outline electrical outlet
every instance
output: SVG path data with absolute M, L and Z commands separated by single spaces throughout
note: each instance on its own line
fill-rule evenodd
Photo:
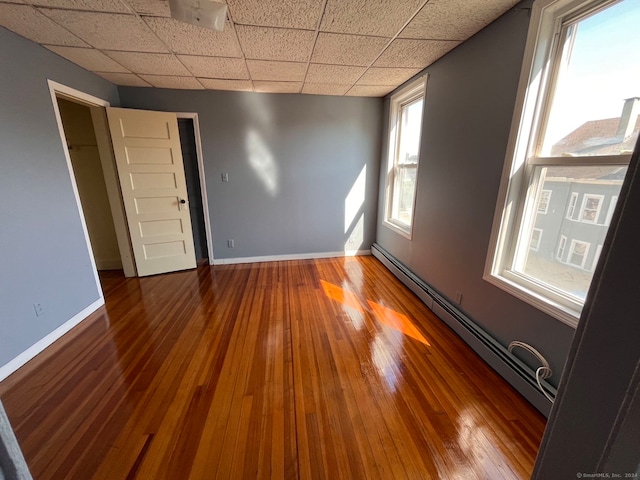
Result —
M 44 315 L 44 309 L 41 303 L 34 303 L 33 306 L 37 317 Z
M 233 239 L 229 239 L 227 242 L 228 248 L 234 248 L 235 246 L 235 241 Z
M 463 295 L 461 291 L 456 291 L 456 302 L 459 306 L 461 304 Z

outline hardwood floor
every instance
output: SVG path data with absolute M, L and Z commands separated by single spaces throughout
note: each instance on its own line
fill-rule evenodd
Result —
M 359 257 L 210 267 L 141 279 L 124 279 L 119 272 L 101 274 L 106 305 L 0 385 L 0 394 L 35 479 L 228 479 L 253 478 L 438 479 L 529 479 L 546 420 L 481 360 L 373 257 Z

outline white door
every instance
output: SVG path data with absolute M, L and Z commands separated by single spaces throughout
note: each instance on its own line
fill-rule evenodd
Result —
M 122 194 L 138 276 L 143 276 L 195 268 L 196 263 L 185 177 L 176 115 L 172 113 L 135 110 L 111 107 L 106 109 Z

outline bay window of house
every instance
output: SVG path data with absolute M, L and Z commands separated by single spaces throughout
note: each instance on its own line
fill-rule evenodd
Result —
M 398 233 L 410 239 L 412 234 L 414 210 L 417 188 L 417 176 L 420 153 L 420 146 L 426 82 L 426 75 L 408 85 L 391 97 L 389 125 L 388 156 L 385 197 L 385 211 L 384 224 Z
M 485 274 L 486 280 L 572 326 L 576 325 L 589 287 L 599 252 L 589 245 L 602 245 L 640 128 L 640 30 L 640 3 L 636 0 L 538 0 L 534 4 L 508 150 L 498 202 Z M 544 239 L 537 231 L 545 231 Z

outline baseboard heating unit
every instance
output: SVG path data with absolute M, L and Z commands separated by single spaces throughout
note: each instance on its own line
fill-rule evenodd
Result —
M 515 356 L 511 352 L 441 295 L 432 287 L 418 277 L 392 255 L 377 244 L 373 244 L 371 251 L 376 258 L 408 288 L 422 300 L 425 304 L 430 309 L 461 338 L 488 364 L 511 385 L 517 390 L 537 409 L 544 415 L 548 417 L 552 403 L 538 388 L 535 371 Z M 556 389 L 543 379 L 541 384 L 551 398 L 555 397 Z

